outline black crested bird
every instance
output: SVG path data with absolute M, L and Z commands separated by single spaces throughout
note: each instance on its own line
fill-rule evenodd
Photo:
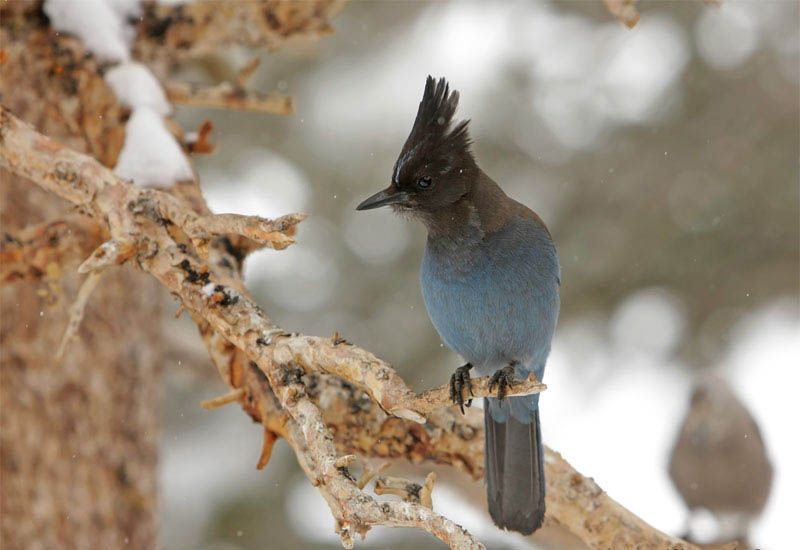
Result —
M 443 79 L 436 81 L 429 75 L 414 124 L 394 168 L 391 185 L 363 201 L 356 209 L 365 210 L 391 204 L 394 210 L 420 220 L 429 232 L 421 269 L 422 294 L 431 320 L 445 344 L 468 361 L 451 376 L 451 394 L 455 402 L 464 407 L 463 390 L 470 391 L 470 369 L 481 375 L 492 375 L 492 387 L 497 386 L 497 396 L 485 399 L 486 475 L 489 511 L 497 526 L 529 535 L 541 526 L 545 511 L 544 463 L 537 395 L 503 398 L 515 378 L 527 378 L 531 372 L 541 381 L 559 313 L 560 267 L 555 247 L 546 226 L 532 210 L 508 197 L 478 166 L 470 150 L 468 121 L 453 122 L 459 96 Z

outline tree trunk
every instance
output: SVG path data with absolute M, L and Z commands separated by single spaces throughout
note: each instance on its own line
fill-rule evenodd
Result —
M 80 329 L 59 363 L 54 357 L 69 319 L 69 310 L 84 277 L 77 275 L 75 262 L 67 266 L 53 262 L 2 284 L 0 311 L 0 469 L 2 488 L 0 503 L 0 545 L 8 548 L 146 548 L 156 545 L 156 478 L 160 383 L 159 338 L 159 292 L 156 283 L 127 266 L 107 272 L 90 298 Z M 15 113 L 54 138 L 112 165 L 122 143 L 125 114 L 76 39 L 52 33 L 36 4 L 10 3 L 2 7 L 0 35 L 0 101 Z M 65 202 L 4 171 L 0 175 L 0 216 L 4 246 L 13 246 L 22 227 L 63 218 L 72 212 Z

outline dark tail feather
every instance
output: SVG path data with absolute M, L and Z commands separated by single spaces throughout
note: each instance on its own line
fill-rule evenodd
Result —
M 499 527 L 529 535 L 542 526 L 545 510 L 545 489 L 543 449 L 541 439 L 538 410 L 534 413 L 531 423 L 527 424 L 521 422 L 509 415 L 505 422 L 495 422 L 487 409 L 485 413 L 486 455 L 486 475 L 489 512 L 495 524 Z

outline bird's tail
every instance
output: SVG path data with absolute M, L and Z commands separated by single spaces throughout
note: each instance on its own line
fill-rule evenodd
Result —
M 494 415 L 504 419 L 503 423 L 494 419 L 492 412 L 499 404 L 491 397 L 485 408 L 485 437 L 486 475 L 489 512 L 496 525 L 501 528 L 519 532 L 528 536 L 542 525 L 545 511 L 545 494 L 544 461 L 538 409 L 530 413 L 530 423 L 525 423 L 510 414 Z M 512 410 L 523 404 L 512 401 L 529 399 L 528 397 L 506 398 L 508 408 Z

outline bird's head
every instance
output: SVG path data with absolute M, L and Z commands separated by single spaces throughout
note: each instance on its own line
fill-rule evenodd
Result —
M 441 209 L 456 202 L 469 192 L 476 176 L 477 166 L 470 150 L 471 141 L 468 132 L 468 121 L 452 122 L 460 96 L 456 90 L 451 91 L 444 77 L 438 80 L 428 75 L 423 96 L 411 131 L 394 166 L 391 185 L 371 196 L 358 205 L 357 210 L 365 210 L 391 205 L 395 211 L 412 215 L 421 215 Z

